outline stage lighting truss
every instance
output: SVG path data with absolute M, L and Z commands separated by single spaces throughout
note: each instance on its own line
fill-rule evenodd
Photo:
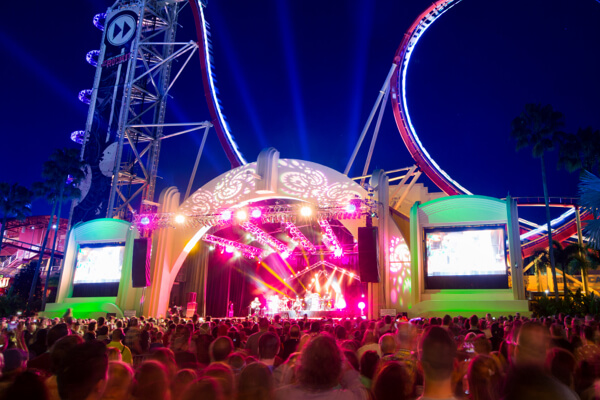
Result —
M 285 229 L 286 229 L 291 237 L 294 241 L 299 243 L 299 244 L 306 252 L 311 253 L 316 253 L 316 248 L 300 230 L 294 223 L 290 222 L 284 222 Z
M 271 235 L 252 223 L 250 222 L 245 222 L 240 225 L 246 232 L 251 234 L 254 238 L 256 240 L 263 245 L 267 246 L 278 252 L 282 257 L 287 258 L 292 251 L 286 244 L 278 240 Z
M 251 218 L 257 223 L 289 223 L 305 222 L 315 219 L 319 221 L 334 220 L 360 219 L 370 211 L 370 206 L 363 201 L 355 202 L 356 208 L 355 212 L 349 212 L 346 204 L 340 204 L 327 207 L 315 208 L 313 214 L 309 217 L 301 217 L 300 210 L 306 204 L 287 204 L 271 205 L 259 207 L 248 205 L 248 214 L 252 215 L 251 211 L 260 208 L 261 214 L 259 218 Z M 240 222 L 232 217 L 239 208 L 231 208 L 229 209 L 222 209 L 215 213 L 209 214 L 192 215 L 177 213 L 140 213 L 134 215 L 132 225 L 139 230 L 148 230 L 149 226 L 141 224 L 143 217 L 148 217 L 152 220 L 151 230 L 170 227 L 175 228 L 197 228 L 215 226 L 223 226 Z M 184 223 L 176 223 L 175 219 L 179 214 L 185 217 Z M 223 216 L 227 214 L 229 218 Z
M 337 266 L 327 261 L 321 261 L 309 266 L 293 275 L 291 275 L 283 280 L 290 282 L 301 277 L 302 276 L 310 272 L 316 268 L 323 267 L 333 269 L 333 273 L 339 273 L 343 276 L 349 276 L 349 279 L 353 279 L 360 282 L 359 276 L 351 272 Z
M 252 259 L 257 258 L 261 261 L 263 254 L 263 250 L 253 246 L 248 245 L 227 239 L 208 234 L 203 236 L 202 240 L 209 243 L 212 243 L 223 248 L 231 247 L 240 252 L 244 257 Z
M 342 247 L 331 227 L 327 219 L 319 219 L 318 222 L 323 232 L 323 243 L 333 252 L 335 257 L 342 257 L 343 253 Z

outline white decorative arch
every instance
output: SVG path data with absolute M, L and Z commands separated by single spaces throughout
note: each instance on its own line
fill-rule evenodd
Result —
M 226 208 L 239 207 L 255 201 L 277 198 L 308 202 L 319 208 L 335 207 L 357 198 L 364 199 L 368 193 L 360 185 L 341 173 L 323 165 L 307 161 L 291 159 L 279 159 L 277 151 L 271 148 L 262 151 L 257 162 L 250 163 L 231 170 L 210 181 L 179 205 L 179 191 L 174 187 L 163 190 L 160 199 L 160 213 L 176 213 L 190 216 L 213 215 Z M 189 226 L 176 229 L 164 228 L 156 231 L 153 242 L 152 269 L 152 285 L 149 292 L 149 297 L 144 304 L 144 315 L 165 315 L 173 282 L 187 255 L 210 227 L 196 228 Z M 354 234 L 361 220 L 349 220 L 350 224 L 355 226 L 347 226 Z

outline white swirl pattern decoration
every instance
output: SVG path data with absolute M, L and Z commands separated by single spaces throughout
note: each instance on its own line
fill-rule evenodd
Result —
M 330 207 L 347 203 L 351 199 L 365 199 L 366 191 L 356 183 L 341 173 L 325 166 L 307 161 L 288 159 L 279 159 L 277 167 L 279 177 L 277 193 L 265 194 L 257 194 L 255 176 L 257 169 L 256 162 L 247 164 L 229 171 L 212 180 L 195 192 L 181 205 L 179 212 L 188 215 L 211 215 L 238 204 L 270 198 L 287 198 L 305 201 L 313 204 L 318 207 Z

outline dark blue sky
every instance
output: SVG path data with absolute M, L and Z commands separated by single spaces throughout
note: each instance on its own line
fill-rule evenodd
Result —
M 516 153 L 509 135 L 511 122 L 527 102 L 549 103 L 565 114 L 567 131 L 590 125 L 600 130 L 600 4 L 593 0 L 523 0 L 487 1 L 465 0 L 436 21 L 421 40 L 411 60 L 408 75 L 409 110 L 418 133 L 427 150 L 448 174 L 473 193 L 494 196 L 542 196 L 538 160 L 532 160 L 527 150 Z M 281 157 L 307 159 L 343 171 L 393 59 L 404 32 L 430 1 L 381 1 L 263 0 L 259 2 L 210 0 L 205 14 L 210 23 L 220 98 L 233 133 L 246 159 L 253 162 L 261 149 L 270 145 L 281 151 Z M 93 85 L 94 69 L 85 62 L 86 51 L 99 48 L 101 33 L 91 23 L 94 14 L 104 11 L 113 2 L 81 0 L 61 3 L 39 1 L 27 8 L 15 1 L 6 4 L 0 31 L 0 48 L 4 61 L 0 66 L 4 96 L 0 120 L 0 180 L 27 184 L 40 179 L 41 166 L 54 148 L 77 146 L 68 139 L 72 131 L 84 128 L 88 108 L 77 100 L 77 92 Z M 170 100 L 167 122 L 189 122 L 209 120 L 197 56 L 184 73 Z M 161 152 L 159 189 L 176 184 L 184 193 L 201 137 L 201 133 L 166 140 Z M 389 104 L 370 168 L 396 169 L 413 164 L 397 131 Z M 230 167 L 212 130 L 195 183 L 195 189 Z M 549 158 L 550 196 L 576 196 L 577 176 L 555 171 L 553 157 Z M 179 41 L 196 40 L 190 9 L 185 9 L 180 18 Z M 364 144 L 351 175 L 360 174 L 369 144 Z M 42 201 L 34 203 L 34 213 L 48 212 Z

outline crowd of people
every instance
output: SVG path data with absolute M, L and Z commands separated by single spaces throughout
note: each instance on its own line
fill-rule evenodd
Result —
M 96 399 L 246 400 L 255 399 L 295 400 L 304 399 L 374 400 L 397 399 L 593 399 L 600 395 L 600 323 L 597 317 L 578 318 L 562 315 L 545 318 L 479 316 L 407 319 L 400 315 L 371 320 L 361 318 L 323 319 L 239 318 L 222 319 L 173 316 L 169 318 L 127 318 L 101 317 L 96 320 L 79 320 L 67 313 L 63 318 L 21 318 L 17 316 L 2 319 L 0 399 L 32 399 L 73 400 Z

